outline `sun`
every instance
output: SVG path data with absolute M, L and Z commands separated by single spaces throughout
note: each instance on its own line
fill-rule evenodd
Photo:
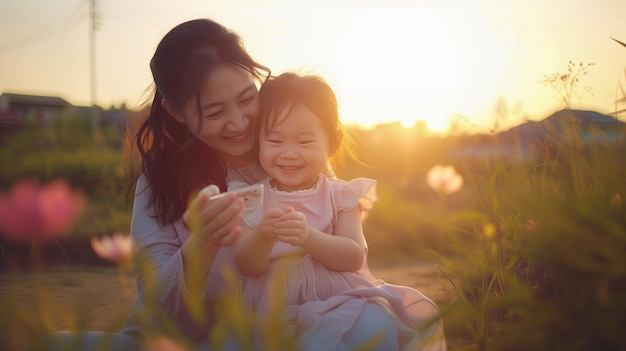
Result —
M 344 104 L 353 103 L 361 106 L 343 106 L 361 117 L 358 123 L 367 125 L 387 121 L 400 121 L 406 126 L 411 126 L 418 120 L 424 120 L 430 127 L 441 128 L 441 115 L 434 116 L 431 108 L 444 98 L 446 93 L 454 83 L 456 62 L 458 55 L 444 23 L 436 14 L 415 9 L 397 8 L 383 8 L 376 11 L 364 12 L 354 17 L 351 30 L 344 36 L 339 45 L 340 89 L 347 96 Z M 363 120 L 364 116 L 371 116 L 372 120 Z
M 398 120 L 410 128 L 417 121 L 424 121 L 430 131 L 441 132 L 448 128 L 449 118 L 479 105 L 492 92 L 492 83 L 498 74 L 499 56 L 491 54 L 500 47 L 494 40 L 493 31 L 480 23 L 481 19 L 473 13 L 469 19 L 466 7 L 455 12 L 445 7 L 401 7 L 367 8 L 351 16 L 346 27 L 351 28 L 338 38 L 336 84 L 344 115 L 348 123 L 356 123 L 366 126 Z
M 352 29 L 340 44 L 342 63 L 346 73 L 351 79 L 346 82 L 354 87 L 370 87 L 389 90 L 439 90 L 447 88 L 453 82 L 456 53 L 451 39 L 447 34 L 445 25 L 437 15 L 415 9 L 395 8 L 384 8 L 374 12 L 366 12 L 356 16 L 352 24 Z

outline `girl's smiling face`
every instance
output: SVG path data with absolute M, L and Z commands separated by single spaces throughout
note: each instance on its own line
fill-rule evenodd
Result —
M 282 191 L 293 191 L 310 189 L 316 184 L 318 177 L 325 168 L 330 154 L 328 137 L 325 132 L 320 118 L 305 106 L 297 105 L 282 109 L 276 117 L 276 121 L 271 128 L 261 125 L 259 137 L 259 160 L 261 165 L 274 180 L 277 188 Z

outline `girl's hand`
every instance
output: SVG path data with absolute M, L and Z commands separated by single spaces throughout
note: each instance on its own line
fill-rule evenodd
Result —
M 288 243 L 294 246 L 300 246 L 305 243 L 308 238 L 309 232 L 308 224 L 305 215 L 302 213 L 296 211 L 290 207 L 285 209 L 284 213 L 275 224 L 274 228 L 274 232 L 278 240 Z
M 245 206 L 244 201 L 232 193 L 221 198 L 210 200 L 208 197 L 219 194 L 219 188 L 213 184 L 201 190 L 198 194 L 191 202 L 187 210 L 183 216 L 183 220 L 192 233 L 200 237 L 202 243 L 211 248 L 234 245 L 242 231 L 241 225 Z
M 275 233 L 275 226 L 277 222 L 284 213 L 284 211 L 280 209 L 276 208 L 272 208 L 265 211 L 262 220 L 256 228 L 256 229 L 259 234 L 273 242 L 277 240 L 277 237 Z

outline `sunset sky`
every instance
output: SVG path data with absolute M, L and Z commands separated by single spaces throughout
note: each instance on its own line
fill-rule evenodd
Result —
M 540 83 L 545 75 L 566 72 L 569 63 L 595 63 L 581 80 L 580 97 L 573 100 L 576 108 L 591 109 L 606 113 L 614 112 L 620 83 L 625 85 L 626 49 L 612 41 L 612 37 L 626 42 L 626 1 L 622 0 L 518 0 L 391 0 L 387 1 L 357 0 L 186 0 L 174 1 L 152 0 L 101 0 L 97 2 L 96 61 L 96 103 L 106 108 L 123 104 L 133 109 L 144 102 L 151 79 L 148 63 L 159 40 L 172 27 L 185 20 L 204 17 L 212 18 L 239 33 L 253 57 L 277 73 L 289 70 L 316 73 L 326 77 L 337 93 L 344 122 L 367 126 L 394 121 L 410 126 L 417 120 L 425 120 L 430 130 L 439 131 L 447 127 L 451 118 L 483 129 L 494 125 L 494 109 L 498 101 L 505 101 L 501 128 L 515 125 L 526 119 L 537 120 L 559 109 L 561 105 L 554 91 Z M 0 92 L 53 95 L 62 97 L 76 105 L 90 105 L 89 0 L 3 0 L 0 4 Z

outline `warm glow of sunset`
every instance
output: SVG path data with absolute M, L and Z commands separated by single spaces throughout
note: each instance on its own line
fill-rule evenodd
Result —
M 435 13 L 420 11 L 413 9 L 402 9 L 392 8 L 365 12 L 355 15 L 352 22 L 352 30 L 338 40 L 340 51 L 340 64 L 344 69 L 342 79 L 348 87 L 355 89 L 414 90 L 436 91 L 449 89 L 453 83 L 457 58 L 456 46 L 453 39 L 448 33 L 448 29 L 442 18 Z
M 324 76 L 336 91 L 344 123 L 368 126 L 397 121 L 409 127 L 422 120 L 432 132 L 446 131 L 452 121 L 460 120 L 484 130 L 493 125 L 495 105 L 500 101 L 506 105 L 507 116 L 503 124 L 511 126 L 526 119 L 538 119 L 561 108 L 555 93 L 539 83 L 545 75 L 564 72 L 569 61 L 596 64 L 581 85 L 590 86 L 592 92 L 575 100 L 576 108 L 594 109 L 603 113 L 615 111 L 615 101 L 626 60 L 626 51 L 609 38 L 626 39 L 626 28 L 623 24 L 626 2 L 622 0 L 599 0 L 595 2 L 573 2 L 566 0 L 491 1 L 485 0 L 408 1 L 404 0 L 375 1 L 371 0 L 320 1 L 294 0 L 241 1 L 235 4 L 228 0 L 192 0 L 180 5 L 162 0 L 154 0 L 148 5 L 116 0 L 97 2 L 96 61 L 96 96 L 90 96 L 89 9 L 85 1 L 61 1 L 24 0 L 0 2 L 0 93 L 5 92 L 59 96 L 76 105 L 89 105 L 93 100 L 105 108 L 125 102 L 130 107 L 141 105 L 151 81 L 148 63 L 158 42 L 169 29 L 186 20 L 205 17 L 214 19 L 240 34 L 253 57 L 276 73 L 302 68 Z
M 344 94 L 343 104 L 348 121 L 358 115 L 353 121 L 366 125 L 373 125 L 382 121 L 400 120 L 405 126 L 412 126 L 419 115 L 432 128 L 446 128 L 441 123 L 441 116 L 434 115 L 432 110 L 425 109 L 424 101 L 441 98 L 444 94 L 449 93 L 455 81 L 458 54 L 447 27 L 441 18 L 435 13 L 394 8 L 363 12 L 354 17 L 351 30 L 339 39 L 339 60 L 338 64 L 341 68 L 337 77 L 340 94 Z M 373 109 L 376 113 L 364 114 Z
M 400 121 L 409 128 L 417 121 L 425 121 L 430 131 L 441 132 L 448 128 L 450 118 L 454 111 L 469 113 L 485 113 L 495 101 L 489 101 L 490 96 L 497 96 L 500 80 L 506 75 L 501 37 L 509 33 L 502 31 L 498 32 L 484 20 L 484 9 L 470 4 L 457 7 L 441 6 L 427 6 L 411 8 L 385 8 L 357 11 L 351 19 L 350 30 L 338 39 L 338 72 L 334 77 L 343 107 L 344 117 L 348 123 L 358 123 L 367 126 L 390 121 Z

